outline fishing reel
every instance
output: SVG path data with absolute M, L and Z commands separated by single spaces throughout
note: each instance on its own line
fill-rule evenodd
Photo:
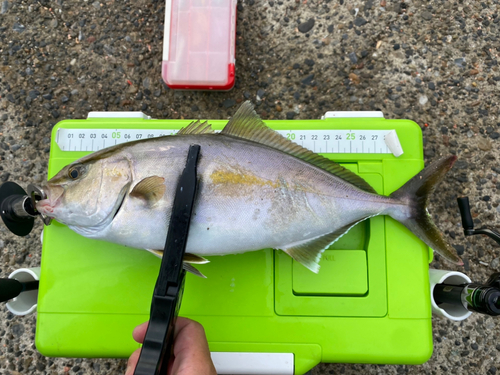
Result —
M 13 182 L 5 182 L 0 187 L 0 215 L 7 228 L 13 233 L 19 236 L 25 236 L 29 234 L 33 228 L 35 218 L 40 215 L 45 225 L 49 225 L 52 219 L 40 213 L 36 209 L 36 202 L 47 197 L 43 189 L 33 184 L 28 185 L 28 193 L 19 185 Z
M 491 238 L 500 246 L 500 233 L 491 228 L 485 227 L 478 229 L 474 229 L 474 225 L 470 210 L 468 197 L 461 197 L 456 199 L 460 210 L 462 222 L 462 226 L 464 230 L 464 235 L 466 236 L 482 234 L 486 235 Z
M 448 313 L 453 313 L 457 315 L 462 319 L 460 316 L 465 312 L 476 312 L 492 316 L 500 316 L 500 272 L 494 272 L 484 284 L 468 282 L 456 285 L 445 282 L 436 284 L 433 289 L 433 299 L 439 308 L 446 310 L 446 305 L 448 308 Z M 474 229 L 474 223 L 470 211 L 469 202 L 468 197 L 457 198 L 457 200 L 460 211 L 464 233 L 465 236 L 483 234 L 493 239 L 496 243 L 500 245 L 500 233 L 491 228 L 485 227 Z M 468 315 L 462 315 L 467 317 Z

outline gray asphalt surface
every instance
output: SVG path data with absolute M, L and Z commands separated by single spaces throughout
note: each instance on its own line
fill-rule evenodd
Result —
M 488 238 L 464 239 L 460 229 L 460 219 L 455 200 L 457 195 L 465 194 L 470 197 L 476 226 L 489 225 L 498 228 L 500 215 L 499 147 L 500 143 L 498 54 L 500 18 L 498 1 L 418 1 L 250 0 L 240 1 L 238 8 L 235 89 L 224 93 L 202 92 L 173 92 L 161 82 L 164 2 L 152 0 L 123 1 L 27 0 L 0 0 L 0 181 L 15 181 L 23 186 L 46 179 L 51 127 L 60 120 L 86 117 L 90 110 L 140 110 L 156 118 L 191 118 L 226 119 L 234 113 L 239 103 L 248 98 L 257 104 L 257 112 L 265 119 L 317 119 L 327 110 L 382 110 L 387 118 L 406 118 L 416 121 L 423 129 L 426 161 L 450 153 L 458 155 L 459 161 L 434 195 L 430 209 L 447 238 L 458 250 L 465 262 L 463 269 L 437 260 L 432 267 L 465 271 L 474 281 L 482 281 L 499 268 L 499 248 Z M 435 352 L 428 362 L 419 366 L 320 364 L 311 374 L 330 374 L 463 373 L 496 374 L 499 367 L 499 327 L 497 319 L 476 315 L 461 323 L 433 319 Z M 42 357 L 34 348 L 35 316 L 15 317 L 3 307 L 0 313 L 0 373 L 5 374 L 124 374 L 126 361 L 111 359 L 55 359 Z M 41 248 L 39 237 L 41 226 L 39 221 L 35 231 L 26 238 L 15 237 L 0 225 L 0 277 L 7 277 L 15 268 L 39 266 Z

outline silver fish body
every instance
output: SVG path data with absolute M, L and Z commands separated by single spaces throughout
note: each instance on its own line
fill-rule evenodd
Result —
M 212 134 L 207 127 L 199 126 L 184 134 L 119 145 L 88 156 L 66 167 L 47 183 L 48 199 L 39 203 L 37 210 L 69 226 L 73 230 L 86 237 L 104 240 L 136 248 L 159 250 L 163 249 L 168 228 L 176 185 L 184 167 L 190 145 L 197 144 L 201 146 L 198 168 L 199 184 L 190 229 L 186 252 L 202 256 L 231 254 L 267 248 L 282 249 L 312 270 L 317 272 L 321 252 L 358 222 L 379 214 L 390 215 L 410 228 L 425 242 L 456 263 L 459 259 L 436 233 L 421 229 L 424 225 L 414 225 L 415 218 L 430 221 L 421 215 L 422 208 L 404 191 L 389 197 L 376 194 L 358 177 L 295 145 L 290 145 L 260 124 L 261 137 L 237 131 L 239 126 L 253 127 L 252 123 L 260 121 L 248 105 L 244 105 L 241 114 L 236 113 L 228 133 Z M 442 176 L 454 160 L 434 168 Z M 272 137 L 280 147 L 274 147 L 271 141 L 257 141 Z
M 199 144 L 201 149 L 198 167 L 199 185 L 186 252 L 203 255 L 218 255 L 263 249 L 267 247 L 286 248 L 332 232 L 351 222 L 356 222 L 363 218 L 383 213 L 398 205 L 385 197 L 367 193 L 324 171 L 273 149 L 246 141 L 218 135 L 201 135 L 199 136 L 171 137 L 126 148 L 117 156 L 134 159 L 134 155 L 149 155 L 131 163 L 131 176 L 138 181 L 153 175 L 165 177 L 166 191 L 162 199 L 151 208 L 146 201 L 127 196 L 116 216 L 106 228 L 88 236 L 139 248 L 163 249 L 177 179 L 185 165 L 189 144 Z M 80 228 L 71 226 L 78 233 Z

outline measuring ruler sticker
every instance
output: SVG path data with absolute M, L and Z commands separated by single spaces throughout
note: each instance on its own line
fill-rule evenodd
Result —
M 119 144 L 143 139 L 159 137 L 167 135 L 172 135 L 178 132 L 178 129 L 76 129 L 58 128 L 56 142 L 62 151 L 96 151 Z
M 402 150 L 396 132 L 391 130 L 276 130 L 282 135 L 288 139 L 316 153 L 356 153 L 385 154 L 392 153 L 396 156 L 402 155 Z M 179 129 L 78 129 L 58 128 L 56 142 L 62 151 L 97 151 L 117 144 L 144 139 L 176 134 Z M 395 142 L 399 146 L 398 153 L 392 146 Z M 385 138 L 390 132 L 390 137 Z
M 317 153 L 392 153 L 385 142 L 385 136 L 391 130 L 294 130 L 290 131 L 277 131 L 290 140 L 300 145 Z

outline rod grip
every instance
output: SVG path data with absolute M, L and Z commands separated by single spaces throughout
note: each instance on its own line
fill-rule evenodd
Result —
M 5 302 L 12 299 L 16 297 L 23 291 L 23 287 L 22 283 L 17 280 L 13 279 L 9 279 L 0 279 L 0 302 Z
M 462 222 L 462 225 L 465 231 L 470 230 L 474 228 L 473 220 L 470 211 L 470 209 L 468 197 L 459 197 L 461 198 L 457 198 L 458 205 L 460 210 Z

